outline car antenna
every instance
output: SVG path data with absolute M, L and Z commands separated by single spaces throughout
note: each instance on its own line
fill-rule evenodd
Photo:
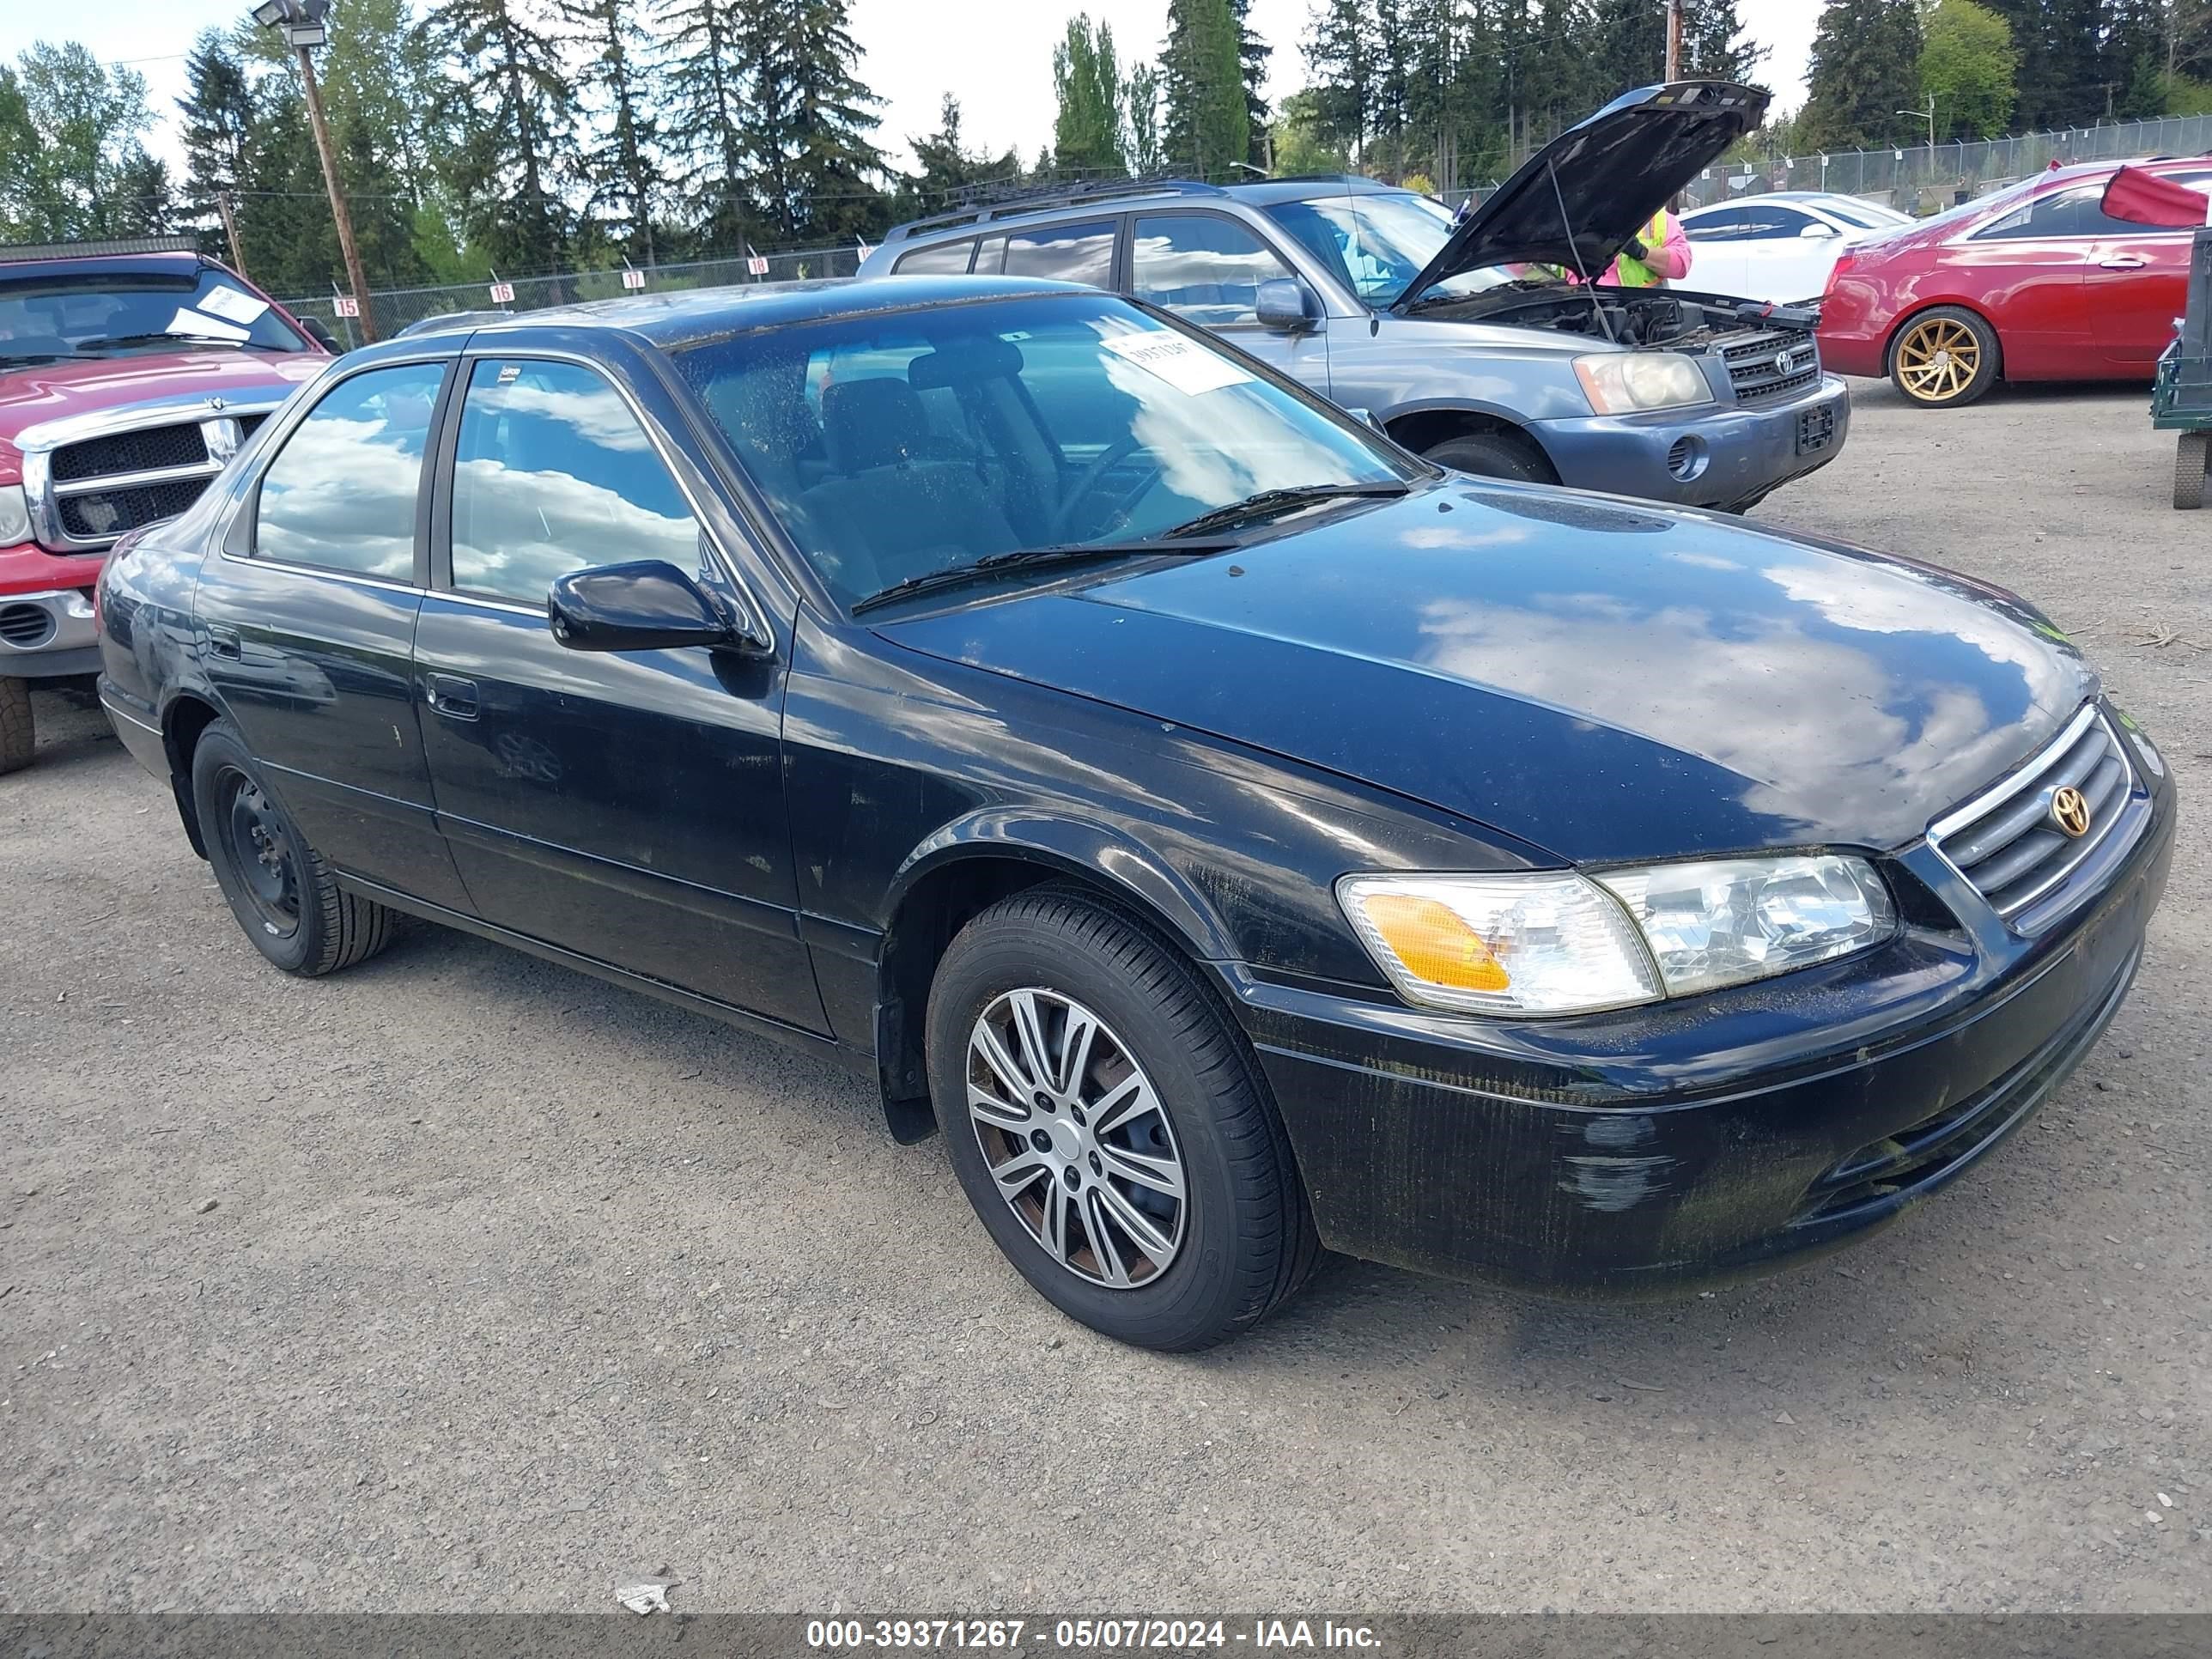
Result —
M 1595 284 L 1584 265 L 1570 216 L 1565 205 L 1563 195 L 1557 182 L 1555 161 L 1547 157 L 1547 173 L 1566 234 L 1568 248 L 1602 328 L 1609 342 L 1615 344 L 1620 343 L 1604 306 L 1595 294 Z

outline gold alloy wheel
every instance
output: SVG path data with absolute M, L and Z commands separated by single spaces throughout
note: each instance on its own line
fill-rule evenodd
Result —
M 1973 329 L 1954 317 L 1937 316 L 1914 322 L 1899 339 L 1895 358 L 1896 377 L 1905 394 L 1924 404 L 1944 404 L 1960 398 L 1974 382 L 1982 367 L 1982 345 Z

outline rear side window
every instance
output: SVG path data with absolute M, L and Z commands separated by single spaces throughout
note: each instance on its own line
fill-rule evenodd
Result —
M 404 581 L 413 580 L 417 503 L 431 422 L 444 372 L 443 364 L 424 363 L 371 370 L 349 377 L 324 396 L 286 440 L 261 480 L 256 512 L 255 555 L 265 559 Z
M 2115 234 L 2140 235 L 2152 228 L 2106 216 L 2100 204 L 2107 180 L 2100 180 L 2057 191 L 2021 207 L 1977 233 L 1974 240 L 2012 240 Z
M 699 565 L 700 532 L 687 503 L 644 430 L 621 397 L 600 374 L 579 364 L 548 361 L 486 359 L 474 364 L 462 410 L 454 465 L 452 514 L 452 575 L 455 588 L 535 605 L 545 604 L 554 580 L 589 566 L 657 558 L 690 572 Z
M 971 238 L 914 250 L 900 258 L 894 267 L 896 274 L 966 274 L 975 243 Z
M 1683 222 L 1685 232 L 1692 241 L 1735 240 L 1744 236 L 1750 220 L 1750 210 L 1741 207 L 1727 207 L 1698 214 L 1693 217 L 1686 217 Z
M 1005 275 L 1059 279 L 1100 287 L 1110 287 L 1116 226 L 1113 221 L 1037 228 L 1008 234 L 1003 270 Z
M 1278 257 L 1247 228 L 1234 221 L 1210 214 L 1140 217 L 1135 222 L 1133 243 L 1133 287 L 1137 296 L 1176 312 L 1192 321 L 1209 327 L 1256 321 L 1256 293 L 1260 283 L 1291 275 Z
M 1770 204 L 1747 210 L 1747 226 L 1742 234 L 1748 239 L 1775 240 L 1798 236 L 1815 222 L 1807 214 L 1778 204 Z

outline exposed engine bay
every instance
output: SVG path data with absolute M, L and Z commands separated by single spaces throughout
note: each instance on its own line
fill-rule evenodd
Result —
M 1554 281 L 1520 281 L 1461 297 L 1436 297 L 1417 303 L 1417 314 L 1583 334 L 1626 345 L 1695 352 L 1728 337 L 1752 332 L 1810 335 L 1819 323 L 1818 307 L 1776 306 L 1756 301 L 1666 290 L 1570 285 Z

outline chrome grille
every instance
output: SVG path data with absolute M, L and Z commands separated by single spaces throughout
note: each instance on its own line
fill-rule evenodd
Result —
M 1799 330 L 1768 329 L 1723 343 L 1722 352 L 1738 403 L 1750 403 L 1786 396 L 1819 383 L 1820 373 L 1817 345 L 1812 334 Z
M 198 422 L 116 433 L 56 449 L 52 459 L 52 476 L 58 482 L 70 482 L 112 475 L 203 465 L 209 459 L 207 442 Z
M 1930 829 L 1931 843 L 2002 915 L 2009 921 L 2057 894 L 2121 823 L 2133 781 L 2122 744 L 2094 703 L 2084 708 L 2056 741 L 1998 786 L 1940 820 Z M 2052 801 L 2062 787 L 2079 789 L 2087 806 L 2087 829 L 2076 837 L 2058 828 Z

